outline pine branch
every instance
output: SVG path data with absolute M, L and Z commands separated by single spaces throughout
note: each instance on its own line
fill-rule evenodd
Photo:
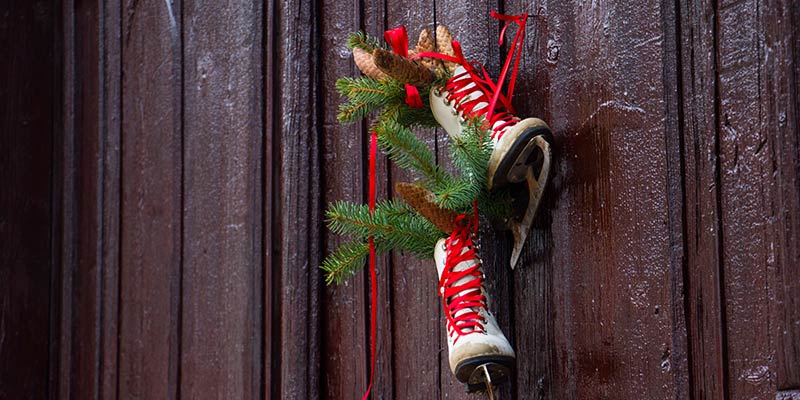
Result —
M 382 49 L 386 49 L 388 48 L 383 40 L 372 36 L 362 31 L 357 32 L 353 33 L 348 37 L 347 48 L 351 50 L 355 47 L 359 47 L 372 53 L 373 50 L 377 48 Z
M 348 242 L 343 244 L 335 251 L 327 256 L 320 267 L 326 273 L 325 280 L 328 285 L 334 283 L 341 284 L 343 281 L 352 276 L 363 267 L 369 252 L 369 247 L 368 243 L 360 242 Z
M 361 120 L 377 109 L 392 104 L 401 102 L 404 97 L 404 88 L 395 81 L 390 79 L 378 80 L 368 77 L 360 77 L 358 78 L 341 78 L 337 80 L 336 86 L 340 94 L 347 97 L 348 101 L 340 105 L 337 117 L 341 124 L 351 124 Z
M 429 221 L 420 215 L 406 204 L 398 201 L 382 201 L 376 204 L 375 210 L 371 214 L 367 205 L 340 201 L 331 205 L 326 212 L 327 225 L 332 232 L 350 237 L 356 240 L 366 241 L 372 235 L 376 242 L 413 253 L 422 256 L 430 257 L 436 241 L 442 233 Z
M 492 146 L 490 132 L 481 128 L 481 121 L 474 120 L 465 122 L 463 128 L 461 137 L 451 138 L 450 147 L 453 163 L 463 176 L 468 176 L 474 180 L 478 185 L 485 185 L 487 181 L 487 173 L 488 165 L 492 150 Z
M 446 174 L 440 167 L 435 164 L 435 159 L 428 146 L 409 130 L 391 119 L 387 119 L 378 123 L 374 128 L 378 136 L 378 143 L 398 167 L 415 172 L 421 173 L 428 183 L 439 183 L 446 179 Z

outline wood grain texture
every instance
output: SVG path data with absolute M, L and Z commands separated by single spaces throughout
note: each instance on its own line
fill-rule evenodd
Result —
M 552 298 L 554 290 L 553 283 L 553 272 L 561 266 L 552 264 L 552 250 L 557 247 L 553 241 L 552 224 L 556 223 L 550 210 L 554 207 L 554 190 L 547 189 L 542 204 L 522 253 L 520 261 L 512 277 L 515 340 L 517 355 L 516 398 L 529 399 L 553 398 L 555 373 L 554 314 Z M 552 32 L 547 6 L 544 2 L 524 2 L 505 5 L 505 12 L 511 14 L 529 13 L 522 58 L 515 93 L 515 106 L 520 115 L 540 118 L 550 122 L 553 112 L 549 107 L 551 95 L 550 86 L 551 77 L 550 72 L 558 56 L 557 32 Z M 554 131 L 557 145 L 562 133 Z M 553 152 L 556 163 L 563 155 Z M 498 262 L 506 264 L 501 258 Z M 509 257 L 506 249 L 505 258 Z
M 778 291 L 795 298 L 798 292 L 796 280 L 798 268 L 796 255 L 790 255 L 782 245 L 797 227 L 797 222 L 785 219 L 788 213 L 797 214 L 796 199 L 785 204 L 785 187 L 797 191 L 797 135 L 795 109 L 797 102 L 791 89 L 793 50 L 790 38 L 790 4 L 781 2 L 723 2 L 717 7 L 718 29 L 718 126 L 720 178 L 723 285 L 725 296 L 725 319 L 727 342 L 729 394 L 733 398 L 773 397 L 777 388 L 792 389 L 800 382 L 797 369 L 797 343 L 785 343 L 784 338 L 797 338 L 797 310 L 786 315 L 777 299 Z M 795 276 L 795 282 L 786 285 L 784 277 Z M 786 368 L 786 359 L 796 367 Z
M 277 396 L 282 399 L 301 399 L 318 398 L 322 376 L 320 372 L 321 320 L 320 294 L 323 283 L 318 265 L 321 261 L 322 206 L 320 200 L 320 127 L 318 103 L 319 63 L 317 18 L 321 18 L 315 2 L 276 2 L 275 14 L 281 16 L 277 24 L 275 76 L 279 83 L 275 95 L 279 112 L 275 117 L 273 145 L 280 154 L 274 161 L 273 173 L 277 175 L 273 204 L 277 218 L 273 222 L 274 230 L 273 267 L 279 278 L 273 286 L 278 292 L 277 315 L 280 319 L 280 346 L 271 365 L 279 376 Z
M 122 171 L 121 237 L 119 299 L 119 360 L 118 395 L 123 398 L 134 397 L 174 398 L 178 392 L 181 263 L 182 167 L 182 83 L 181 36 L 180 3 L 173 4 L 171 9 L 165 5 L 127 1 L 122 4 Z
M 0 346 L 0 398 L 293 398 L 359 398 L 369 377 L 369 289 L 366 269 L 341 286 L 326 288 L 317 265 L 341 240 L 324 229 L 323 208 L 331 200 L 366 201 L 367 125 L 338 126 L 335 78 L 358 74 L 344 45 L 347 34 L 361 28 L 379 37 L 385 29 L 406 24 L 413 43 L 420 28 L 435 22 L 449 24 L 469 58 L 481 61 L 495 77 L 507 49 L 496 44 L 501 25 L 488 17 L 489 10 L 531 14 L 514 102 L 520 115 L 543 117 L 554 130 L 554 175 L 519 266 L 512 272 L 506 267 L 512 238 L 501 230 L 482 228 L 482 252 L 493 309 L 517 353 L 517 373 L 500 391 L 500 398 L 720 398 L 795 399 L 800 388 L 800 138 L 798 127 L 800 5 L 784 0 L 616 3 L 536 0 L 522 2 L 450 1 L 210 3 L 70 0 L 60 3 L 41 1 L 0 4 L 0 37 L 27 45 L 0 49 L 0 184 Z M 450 373 L 433 262 L 397 252 L 379 259 L 378 352 L 373 398 L 471 398 Z M 391 183 L 414 179 L 379 156 L 379 198 L 392 198 Z M 445 132 L 419 130 L 444 168 L 451 168 Z
M 261 397 L 262 271 L 262 211 L 261 188 L 263 64 L 261 19 L 263 14 L 260 3 L 242 2 L 234 4 L 185 4 L 182 16 L 192 24 L 183 26 L 183 107 L 184 123 L 182 265 L 180 346 L 180 397 L 189 399 L 202 397 L 252 399 Z
M 724 398 L 726 388 L 726 365 L 725 338 L 723 330 L 723 294 L 721 286 L 722 271 L 720 266 L 721 252 L 719 195 L 717 138 L 714 133 L 717 129 L 717 107 L 716 100 L 717 82 L 715 78 L 716 60 L 715 22 L 707 15 L 713 15 L 712 5 L 708 2 L 681 2 L 679 6 L 680 12 L 682 100 L 684 157 L 685 217 L 687 276 L 686 312 L 691 363 L 692 393 L 696 398 Z
M 359 30 L 360 7 L 358 2 L 327 1 L 322 3 L 321 42 L 320 96 L 323 109 L 321 117 L 323 130 L 322 153 L 323 198 L 325 202 L 342 200 L 360 203 L 365 201 L 365 151 L 368 147 L 368 139 L 361 124 L 343 126 L 338 123 L 336 111 L 342 100 L 334 85 L 339 77 L 358 75 L 351 54 L 345 46 L 349 33 Z M 324 340 L 322 362 L 324 372 L 323 389 L 320 397 L 329 398 L 356 399 L 362 397 L 368 385 L 370 350 L 368 320 L 368 298 L 367 288 L 368 276 L 363 272 L 355 275 L 342 285 L 334 285 L 325 287 L 323 327 Z M 326 254 L 335 250 L 345 240 L 325 230 L 324 237 Z M 382 330 L 381 335 L 387 335 L 390 331 Z M 389 350 L 383 347 L 379 350 L 383 353 Z M 384 292 L 381 299 L 387 299 Z
M 673 375 L 683 367 L 672 359 L 674 313 L 672 286 L 668 205 L 664 114 L 666 110 L 663 75 L 664 50 L 661 4 L 655 1 L 632 5 L 548 2 L 545 7 L 549 36 L 548 44 L 550 125 L 556 136 L 554 149 L 558 162 L 550 190 L 555 199 L 551 211 L 553 289 L 556 366 L 553 387 L 554 398 L 680 398 Z
M 51 206 L 54 193 L 51 178 L 54 162 L 53 150 L 58 140 L 53 128 L 58 116 L 59 99 L 54 92 L 59 81 L 57 73 L 60 60 L 56 59 L 55 28 L 59 16 L 57 3 L 52 1 L 11 1 L 0 4 L 0 42 L 7 44 L 0 47 L 0 107 L 0 203 L 0 321 L 0 399 L 45 399 L 49 397 L 50 331 L 51 294 L 49 286 L 54 255 L 52 237 L 54 215 Z M 7 45 L 12 43 L 25 43 L 25 46 Z
M 99 370 L 100 369 L 98 397 L 102 399 L 109 399 L 117 397 L 119 378 L 119 289 L 121 242 L 122 198 L 122 152 L 122 114 L 123 92 L 122 75 L 123 71 L 122 58 L 122 0 L 105 1 L 102 11 L 104 20 L 102 33 L 103 89 L 102 103 L 103 107 L 99 117 L 103 126 L 103 206 L 102 210 L 103 230 L 102 262 L 103 266 L 101 285 Z

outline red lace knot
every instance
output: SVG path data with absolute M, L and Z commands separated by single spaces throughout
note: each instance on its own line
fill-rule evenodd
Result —
M 500 34 L 499 44 L 502 45 L 507 28 L 513 23 L 519 26 L 511 44 L 501 73 L 496 83 L 491 78 L 489 74 L 481 64 L 475 61 L 470 62 L 465 59 L 459 42 L 453 40 L 452 44 L 455 56 L 451 56 L 432 52 L 419 53 L 413 57 L 433 57 L 456 63 L 464 68 L 464 72 L 454 75 L 447 83 L 444 89 L 448 92 L 447 101 L 454 104 L 456 109 L 464 119 L 483 116 L 492 130 L 492 136 L 499 138 L 504 133 L 506 129 L 514 125 L 518 120 L 514 115 L 514 110 L 511 103 L 521 57 L 522 45 L 528 14 L 516 15 L 507 15 L 491 11 L 491 17 L 505 22 Z M 502 88 L 510 69 L 510 73 L 506 94 L 502 94 Z
M 456 217 L 454 231 L 445 243 L 446 256 L 444 269 L 439 282 L 439 293 L 443 300 L 443 306 L 447 319 L 448 335 L 456 335 L 455 342 L 461 336 L 476 333 L 483 333 L 485 320 L 481 315 L 481 311 L 486 309 L 486 298 L 483 294 L 483 286 L 484 277 L 473 239 L 472 225 L 478 223 L 473 216 L 463 214 Z

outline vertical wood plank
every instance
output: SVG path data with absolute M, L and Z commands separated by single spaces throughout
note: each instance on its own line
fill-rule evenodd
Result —
M 102 399 L 116 398 L 119 378 L 118 372 L 119 314 L 119 274 L 121 247 L 121 198 L 122 194 L 121 177 L 122 161 L 121 157 L 122 109 L 122 2 L 118 0 L 110 0 L 103 3 L 102 45 L 104 50 L 102 55 L 103 67 L 103 107 L 99 117 L 103 126 L 103 203 L 102 232 L 103 236 L 102 259 L 103 264 L 101 289 L 100 332 L 100 351 L 98 368 L 100 369 L 98 396 Z
M 278 174 L 273 205 L 277 218 L 273 223 L 276 240 L 272 258 L 278 279 L 275 287 L 279 292 L 277 313 L 280 317 L 280 338 L 279 361 L 271 363 L 280 376 L 277 398 L 310 399 L 320 397 L 320 334 L 319 293 L 322 287 L 321 272 L 317 267 L 321 259 L 320 237 L 322 228 L 320 197 L 320 132 L 318 109 L 319 50 L 317 21 L 320 16 L 315 2 L 280 2 L 276 3 L 275 14 L 281 16 L 277 22 L 275 77 L 278 81 L 276 95 L 280 113 L 276 115 L 273 144 L 279 151 L 279 157 L 273 161 L 273 172 Z
M 264 279 L 263 283 L 264 297 L 263 308 L 264 332 L 262 345 L 263 353 L 263 382 L 262 397 L 268 400 L 280 398 L 280 375 L 279 371 L 280 353 L 280 316 L 279 312 L 280 282 L 278 253 L 280 249 L 277 224 L 280 219 L 277 188 L 278 174 L 277 164 L 280 157 L 278 144 L 279 132 L 276 128 L 278 119 L 280 101 L 276 100 L 277 90 L 280 85 L 277 74 L 277 18 L 275 14 L 276 0 L 264 1 L 265 13 L 264 28 L 265 32 L 264 55 L 264 127 L 265 131 L 263 148 L 262 165 L 264 173 L 262 192 L 263 231 L 262 246 L 263 244 Z
M 56 184 L 63 197 L 53 202 L 60 211 L 57 243 L 62 249 L 59 271 L 54 279 L 61 298 L 59 312 L 52 315 L 61 321 L 58 329 L 59 365 L 58 377 L 51 382 L 58 386 L 60 397 L 98 398 L 108 379 L 113 382 L 116 371 L 115 315 L 117 292 L 117 262 L 119 251 L 119 192 L 119 119 L 109 120 L 110 110 L 119 110 L 117 100 L 112 107 L 107 104 L 108 95 L 118 95 L 119 73 L 107 73 L 113 60 L 106 49 L 106 7 L 102 2 L 68 2 L 62 6 L 64 47 L 63 102 L 63 137 L 57 157 L 61 160 L 56 170 L 60 175 Z M 110 368 L 105 376 L 100 366 Z
M 800 244 L 800 156 L 800 130 L 797 119 L 800 114 L 800 33 L 796 27 L 800 19 L 800 4 L 796 2 L 768 2 L 764 8 L 767 13 L 767 48 L 775 48 L 774 66 L 768 67 L 767 73 L 769 132 L 775 131 L 773 155 L 778 171 L 774 176 L 775 200 L 772 206 L 777 209 L 772 212 L 776 217 L 771 235 L 776 238 L 776 296 L 777 306 L 775 310 L 777 320 L 773 332 L 777 334 L 777 385 L 779 390 L 794 389 L 794 395 L 800 399 Z
M 119 326 L 119 361 L 118 394 L 121 398 L 136 397 L 175 398 L 178 392 L 179 327 L 180 323 L 182 158 L 181 84 L 181 21 L 180 3 L 146 3 L 125 0 L 122 11 L 122 155 L 122 201 Z
M 360 203 L 365 199 L 364 161 L 365 133 L 360 125 L 341 126 L 336 118 L 339 104 L 343 101 L 334 85 L 339 77 L 360 75 L 352 60 L 352 54 L 345 46 L 350 33 L 359 30 L 361 9 L 358 2 L 336 2 L 322 2 L 320 77 L 319 92 L 321 97 L 323 133 L 322 165 L 325 206 L 333 201 L 343 200 Z M 326 288 L 324 300 L 325 312 L 323 320 L 324 349 L 325 353 L 322 363 L 325 374 L 323 395 L 327 398 L 360 398 L 367 388 L 369 371 L 368 314 L 365 273 L 357 273 L 342 285 L 331 285 Z M 335 250 L 344 240 L 326 230 L 324 237 L 326 255 Z M 381 331 L 384 336 L 391 331 Z
M 775 246 L 767 235 L 768 223 L 769 188 L 762 183 L 774 173 L 769 153 L 762 150 L 769 144 L 765 125 L 767 116 L 763 109 L 764 93 L 761 81 L 764 70 L 762 64 L 762 47 L 765 43 L 761 31 L 759 1 L 718 2 L 715 9 L 718 27 L 716 55 L 717 91 L 717 147 L 719 154 L 719 188 L 722 282 L 725 331 L 726 336 L 728 395 L 733 398 L 765 398 L 774 396 L 775 384 L 775 348 L 771 342 L 769 301 L 774 298 L 775 263 L 768 260 L 770 248 Z
M 720 189 L 723 281 L 728 364 L 729 395 L 734 398 L 772 398 L 777 389 L 795 389 L 799 385 L 797 343 L 786 343 L 785 339 L 797 338 L 799 320 L 796 308 L 786 314 L 785 296 L 796 297 L 799 292 L 796 242 L 788 248 L 784 245 L 797 230 L 797 151 L 796 98 L 790 84 L 795 77 L 791 65 L 794 61 L 790 4 L 779 1 L 744 1 L 740 2 L 721 2 L 717 8 L 719 28 L 717 39 L 718 107 L 718 128 L 720 164 Z M 786 198 L 787 186 L 796 194 Z
M 516 398 L 553 398 L 554 369 L 555 363 L 553 293 L 553 270 L 561 267 L 552 263 L 554 245 L 551 225 L 554 223 L 551 211 L 555 205 L 554 191 L 548 187 L 518 265 L 512 275 L 513 297 L 509 300 L 513 303 L 517 359 Z M 549 122 L 554 111 L 549 108 L 551 93 L 549 89 L 551 68 L 557 60 L 557 38 L 551 30 L 546 2 L 532 1 L 528 2 L 506 2 L 504 11 L 509 14 L 529 13 L 523 52 L 514 97 L 515 106 L 521 117 L 537 117 Z M 554 151 L 556 166 L 562 154 Z M 555 132 L 556 144 L 561 140 L 560 132 Z
M 720 261 L 721 257 L 717 171 L 718 163 L 717 138 L 714 133 L 717 129 L 715 31 L 712 5 L 708 2 L 680 2 L 681 47 L 683 104 L 682 108 L 683 118 L 685 178 L 685 217 L 687 272 L 687 322 L 689 337 L 693 397 L 699 398 L 721 398 L 725 396 L 726 355 L 724 336 Z
M 549 122 L 554 131 L 557 164 L 549 191 L 554 198 L 550 212 L 553 249 L 548 261 L 554 266 L 552 279 L 555 359 L 553 390 L 554 398 L 612 397 L 629 398 L 680 398 L 674 376 L 683 367 L 672 360 L 674 327 L 672 275 L 667 189 L 668 181 L 664 115 L 666 108 L 663 77 L 664 60 L 662 8 L 660 2 L 646 2 L 635 5 L 547 2 L 546 11 L 548 34 L 549 92 Z
M 52 1 L 10 1 L 0 4 L 0 41 L 6 44 L 0 48 L 0 112 L 0 206 L 0 316 L 0 398 L 44 399 L 49 397 L 48 374 L 51 353 L 49 348 L 51 300 L 50 282 L 54 256 L 52 234 L 54 215 L 51 206 L 54 195 L 51 174 L 54 168 L 54 148 L 58 140 L 54 136 L 59 107 L 58 70 L 56 21 L 60 18 L 58 4 Z
M 261 305 L 262 293 L 261 181 L 262 117 L 262 3 L 242 2 L 234 3 L 186 3 L 183 7 L 183 30 L 184 114 L 183 253 L 180 343 L 180 397 L 190 399 L 204 397 L 252 399 L 261 397 L 262 385 Z

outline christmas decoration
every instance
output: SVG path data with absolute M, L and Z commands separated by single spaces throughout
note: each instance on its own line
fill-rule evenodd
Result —
M 476 246 L 479 210 L 486 216 L 505 221 L 516 239 L 511 265 L 515 265 L 535 214 L 549 173 L 550 153 L 550 130 L 540 118 L 517 118 L 511 103 L 527 15 L 508 16 L 492 12 L 492 16 L 510 25 L 516 24 L 518 29 L 498 81 L 494 83 L 480 64 L 465 60 L 460 45 L 445 25 L 436 26 L 434 38 L 429 27 L 421 30 L 415 49 L 409 49 L 407 32 L 403 26 L 384 33 L 385 42 L 361 32 L 351 35 L 348 41 L 355 63 L 364 76 L 356 78 L 343 77 L 336 82 L 337 90 L 347 99 L 339 108 L 338 120 L 345 125 L 371 117 L 370 190 L 368 205 L 340 201 L 332 203 L 325 214 L 328 229 L 350 239 L 328 256 L 321 265 L 328 283 L 340 283 L 359 270 L 369 260 L 372 283 L 372 369 L 374 373 L 376 288 L 375 255 L 393 250 L 402 250 L 424 258 L 434 258 L 439 278 L 439 292 L 445 312 L 450 366 L 457 379 L 466 383 L 469 391 L 487 391 L 510 375 L 516 355 L 488 308 L 488 295 L 483 284 L 485 277 Z M 378 148 L 397 166 L 410 172 L 417 180 L 412 183 L 399 183 L 394 187 L 401 200 L 375 201 L 375 157 Z M 412 131 L 419 127 L 442 127 L 448 133 L 453 172 L 436 165 L 434 154 Z M 527 208 L 521 217 L 513 214 L 510 185 L 521 184 L 528 186 Z M 510 70 L 507 94 L 500 92 Z

